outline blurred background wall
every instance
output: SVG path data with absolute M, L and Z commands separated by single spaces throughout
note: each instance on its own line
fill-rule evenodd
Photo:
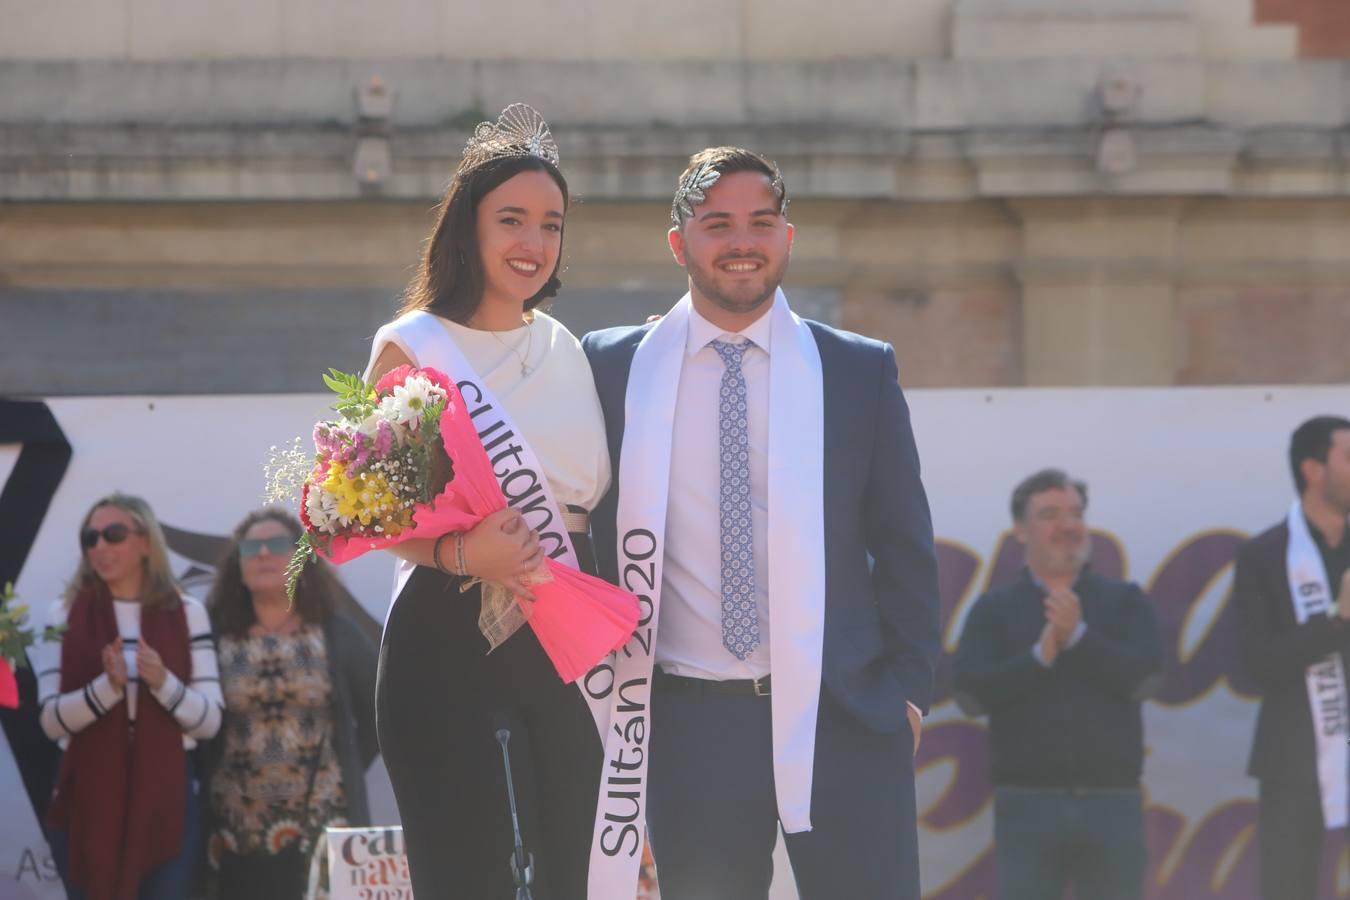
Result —
M 513 100 L 533 103 L 551 121 L 577 202 L 568 222 L 563 290 L 554 312 L 577 330 L 639 320 L 676 300 L 684 283 L 664 244 L 670 194 L 687 155 L 711 143 L 743 143 L 780 161 L 791 193 L 798 240 L 786 287 L 802 312 L 895 343 L 905 384 L 914 387 L 1301 384 L 1345 382 L 1350 368 L 1350 80 L 1350 13 L 1342 0 L 685 0 L 522 0 L 493 4 L 460 0 L 44 0 L 0 0 L 0 386 L 10 394 L 314 391 L 316 371 L 364 364 L 369 335 L 393 313 L 469 129 Z

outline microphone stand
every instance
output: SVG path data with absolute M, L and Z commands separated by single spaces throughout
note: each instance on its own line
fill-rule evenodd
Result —
M 519 823 L 508 746 L 510 735 L 510 730 L 504 727 L 496 731 L 495 736 L 501 747 L 503 756 L 509 805 L 514 835 L 514 849 L 509 861 L 516 889 L 515 900 L 533 900 L 529 887 L 533 880 L 533 855 L 525 851 Z

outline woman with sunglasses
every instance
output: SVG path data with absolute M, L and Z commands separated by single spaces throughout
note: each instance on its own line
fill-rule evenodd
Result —
M 374 718 L 376 649 L 352 620 L 333 611 L 341 588 L 325 562 L 305 567 L 292 604 L 286 594 L 287 566 L 301 533 L 301 524 L 284 509 L 266 508 L 248 514 L 231 536 L 208 601 L 218 630 L 222 688 L 228 707 L 218 759 L 209 782 L 213 819 L 207 857 L 219 872 L 220 897 L 265 900 L 299 900 L 304 894 L 309 853 L 328 824 L 369 825 L 364 773 L 378 752 Z
M 223 712 L 209 618 L 201 603 L 182 595 L 172 577 L 164 537 L 149 505 L 140 498 L 115 493 L 96 502 L 84 518 L 79 534 L 82 557 L 63 599 L 53 607 L 51 621 L 67 626 L 61 642 L 41 644 L 38 660 L 42 727 L 65 750 L 48 816 L 55 861 L 66 882 L 68 897 L 96 900 L 180 900 L 188 895 L 202 835 L 192 759 L 187 751 L 217 733 Z

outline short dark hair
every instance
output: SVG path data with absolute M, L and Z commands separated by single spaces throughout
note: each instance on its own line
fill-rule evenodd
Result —
M 687 167 L 680 176 L 676 184 L 682 184 L 699 167 L 706 164 L 722 175 L 748 171 L 762 174 L 769 178 L 778 197 L 780 209 L 785 209 L 788 201 L 786 186 L 776 164 L 764 156 L 748 149 L 732 146 L 718 146 L 704 149 L 690 157 Z
M 452 179 L 438 209 L 437 221 L 428 239 L 418 271 L 405 293 L 401 314 L 422 309 L 462 324 L 470 318 L 481 301 L 486 281 L 480 254 L 477 230 L 477 209 L 483 197 L 516 175 L 528 171 L 544 171 L 561 189 L 565 211 L 570 202 L 569 189 L 560 169 L 543 159 L 535 156 L 499 158 L 477 166 L 461 165 Z M 545 300 L 556 296 L 562 285 L 558 275 L 562 265 L 561 252 L 554 271 L 543 287 L 523 304 L 526 310 L 532 310 Z
M 253 525 L 266 521 L 274 521 L 283 526 L 293 540 L 299 541 L 304 529 L 298 519 L 284 508 L 272 506 L 250 512 L 235 529 L 229 539 L 216 570 L 216 577 L 208 596 L 207 606 L 218 635 L 245 637 L 256 620 L 251 593 L 243 582 L 240 564 L 240 543 Z M 323 624 L 332 614 L 342 589 L 331 566 L 321 559 L 309 562 L 300 578 L 294 600 L 294 608 L 306 623 Z
M 1350 430 L 1350 419 L 1335 416 L 1323 415 L 1311 419 L 1303 423 L 1293 432 L 1290 443 L 1289 454 L 1290 465 L 1297 490 L 1301 496 L 1306 489 L 1307 483 L 1302 471 L 1302 464 L 1306 459 L 1326 463 L 1333 440 L 1334 433 L 1341 430 Z
M 1055 489 L 1073 489 L 1079 492 L 1085 510 L 1088 503 L 1088 490 L 1085 482 L 1073 479 L 1064 471 L 1056 468 L 1047 468 L 1030 475 L 1017 485 L 1012 494 L 1011 501 L 1011 511 L 1014 521 L 1022 521 L 1025 517 L 1030 501 L 1036 494 Z

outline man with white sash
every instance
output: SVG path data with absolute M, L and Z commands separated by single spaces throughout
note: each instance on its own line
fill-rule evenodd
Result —
M 1262 896 L 1268 900 L 1313 900 L 1320 895 L 1318 885 L 1325 831 L 1346 828 L 1350 801 L 1346 670 L 1350 636 L 1350 544 L 1346 523 L 1350 513 L 1350 419 L 1323 415 L 1305 422 L 1292 435 L 1289 457 L 1298 496 L 1285 520 L 1249 541 L 1238 554 L 1233 595 L 1243 660 L 1262 694 L 1248 773 L 1260 780 L 1259 826 Z
M 612 717 L 595 841 L 600 853 L 630 860 L 640 853 L 645 814 L 664 900 L 751 900 L 768 897 L 772 853 L 780 823 L 803 900 L 919 898 L 919 883 L 912 760 L 939 650 L 939 603 L 931 522 L 909 419 L 891 346 L 797 318 L 779 287 L 792 243 L 784 183 L 775 164 L 750 151 L 723 146 L 695 154 L 679 183 L 672 210 L 671 250 L 689 275 L 689 293 L 656 324 L 595 332 L 582 340 L 595 376 L 618 480 L 591 518 L 600 571 L 639 595 L 643 617 L 635 638 L 614 661 Z

